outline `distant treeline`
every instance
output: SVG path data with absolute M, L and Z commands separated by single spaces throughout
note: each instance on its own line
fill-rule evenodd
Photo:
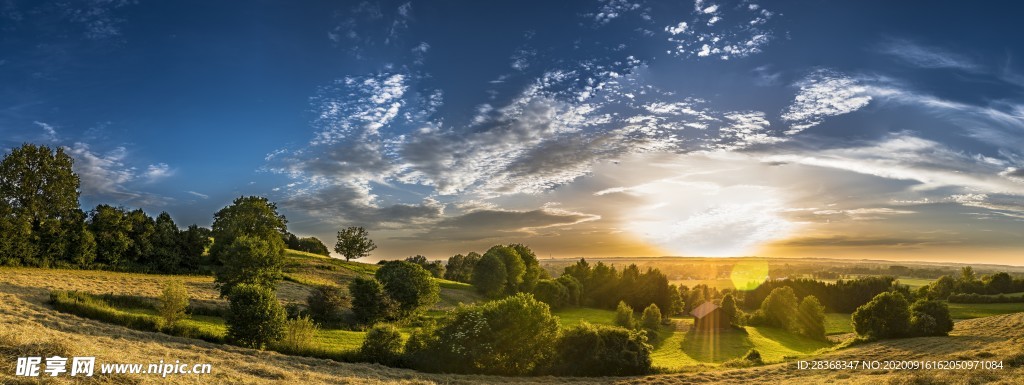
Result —
M 909 298 L 911 297 L 909 287 L 897 284 L 894 277 L 884 276 L 882 277 L 866 277 L 850 280 L 840 280 L 832 283 L 809 279 L 788 279 L 767 281 L 751 291 L 745 292 L 743 302 L 745 309 L 757 309 L 764 300 L 774 289 L 782 287 L 791 287 L 799 299 L 811 294 L 820 300 L 821 304 L 829 311 L 833 312 L 850 313 L 882 292 L 893 291 L 899 291 Z

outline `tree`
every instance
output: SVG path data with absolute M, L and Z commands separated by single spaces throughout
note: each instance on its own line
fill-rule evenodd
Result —
M 503 293 L 509 295 L 519 292 L 520 285 L 523 283 L 523 277 L 526 271 L 526 266 L 516 250 L 512 247 L 500 245 L 497 245 L 490 248 L 484 255 L 486 258 L 488 255 L 497 257 L 502 263 L 505 269 L 505 277 Z
M 797 298 L 792 288 L 787 286 L 774 289 L 763 302 L 760 309 L 764 315 L 766 321 L 768 325 L 792 331 L 799 331 L 795 328 L 794 319 L 797 313 L 798 305 Z
M 432 276 L 436 278 L 440 278 L 444 277 L 445 273 L 445 265 L 440 261 L 429 261 L 425 256 L 419 255 L 414 256 L 406 258 L 405 261 L 417 264 L 429 272 Z
M 960 282 L 965 283 L 963 284 L 968 284 L 977 280 L 976 274 L 972 266 L 965 266 L 961 268 L 961 273 Z
M 634 317 L 634 312 L 633 308 L 628 305 L 623 301 L 620 301 L 616 309 L 615 325 L 629 329 L 635 328 L 636 324 Z
M 183 250 L 182 252 L 180 231 L 168 213 L 163 212 L 155 219 L 154 231 L 151 242 L 152 247 L 151 260 L 152 265 L 155 270 L 161 272 L 176 272 L 181 270 L 182 258 Z
M 547 304 L 553 309 L 560 309 L 568 304 L 570 295 L 568 289 L 558 281 L 554 280 L 541 280 L 535 286 L 533 293 L 536 299 Z
M 945 336 L 952 330 L 954 325 L 947 305 L 943 302 L 937 301 L 917 301 L 910 307 L 911 317 L 909 332 L 912 336 Z
M 156 309 L 163 322 L 164 327 L 168 328 L 172 327 L 180 320 L 187 318 L 186 311 L 190 302 L 190 298 L 186 287 L 181 281 L 175 280 L 167 283 L 164 288 L 161 295 Z
M 0 205 L 4 206 L 9 215 L 26 220 L 33 228 L 37 228 L 44 222 L 50 220 L 60 220 L 79 209 L 79 177 L 72 169 L 73 159 L 65 153 L 63 147 L 52 150 L 46 146 L 38 146 L 31 144 L 24 144 L 19 148 L 14 149 L 0 161 Z
M 393 365 L 401 355 L 403 346 L 403 340 L 400 332 L 394 325 L 376 325 L 367 332 L 365 339 L 359 349 L 359 356 L 362 361 L 377 363 L 384 365 Z
M 392 261 L 386 263 L 377 270 L 375 274 L 376 279 L 382 284 L 388 296 L 397 303 L 397 315 L 402 318 L 410 316 L 436 303 L 439 299 L 439 286 L 430 273 L 417 264 L 403 261 Z
M 368 238 L 368 233 L 363 227 L 347 227 L 337 233 L 337 241 L 334 250 L 343 256 L 347 260 L 362 258 L 370 255 L 370 252 L 377 248 L 373 241 Z
M 519 292 L 532 292 L 537 283 L 542 279 L 548 278 L 546 272 L 539 265 L 539 261 L 534 253 L 528 246 L 521 244 L 511 244 L 508 246 L 518 254 L 524 265 L 524 271 L 521 282 L 517 290 Z
M 643 311 L 640 323 L 644 328 L 657 331 L 660 327 L 662 319 L 662 314 L 660 310 L 657 305 L 652 303 Z
M 232 244 L 228 247 L 222 250 L 221 259 L 223 266 L 215 272 L 215 281 L 223 297 L 229 294 L 234 286 L 241 284 L 250 284 L 265 287 L 272 291 L 276 289 L 276 284 L 281 278 L 284 261 L 283 254 L 283 242 L 278 238 L 258 238 L 253 236 L 243 235 L 233 239 Z
M 79 208 L 79 176 L 73 172 L 73 159 L 65 153 L 63 147 L 52 150 L 48 147 L 26 144 L 12 150 L 0 162 L 0 231 L 0 238 L 5 238 L 0 244 L 0 263 L 48 267 L 57 264 L 63 265 L 81 262 L 91 263 L 94 257 L 84 225 L 84 216 Z M 85 242 L 82 246 L 75 242 Z
M 1007 272 L 999 272 L 986 277 L 984 281 L 988 292 L 994 294 L 1009 293 L 1013 291 L 1013 279 Z
M 808 295 L 799 303 L 797 315 L 795 319 L 801 334 L 814 339 L 825 340 L 825 317 L 824 308 L 815 296 Z
M 571 376 L 623 376 L 650 374 L 652 364 L 651 353 L 653 349 L 647 342 L 645 333 L 617 327 L 597 326 L 585 322 L 568 330 L 558 339 L 554 361 L 550 369 L 551 374 Z
M 329 324 L 335 324 L 341 320 L 341 313 L 345 307 L 349 306 L 350 301 L 341 288 L 333 286 L 324 285 L 319 287 L 310 294 L 307 298 L 307 307 L 312 318 L 320 323 Z
M 852 319 L 855 330 L 858 335 L 870 338 L 881 339 L 905 336 L 910 325 L 911 315 L 908 302 L 901 294 L 893 292 L 883 292 L 874 297 L 870 302 L 858 308 L 852 315 Z
M 940 277 L 929 286 L 929 297 L 935 299 L 944 300 L 948 298 L 956 286 L 956 280 L 947 274 Z
M 582 288 L 581 283 L 571 275 L 564 274 L 555 280 L 562 284 L 567 289 L 568 299 L 567 305 L 574 306 L 581 306 Z
M 212 233 L 210 229 L 204 228 L 194 224 L 188 227 L 185 231 L 179 233 L 180 238 L 181 256 L 181 267 L 188 272 L 195 272 L 203 263 L 203 259 L 207 248 L 212 244 L 211 237 Z
M 286 314 L 284 309 L 279 303 L 273 290 L 263 286 L 245 283 L 233 286 L 228 297 L 230 304 L 226 320 L 228 341 L 244 347 L 262 349 L 268 344 L 279 339 L 283 333 L 286 320 Z
M 460 306 L 440 320 L 436 327 L 425 328 L 412 336 L 406 346 L 406 353 L 415 369 L 428 371 L 512 375 L 530 374 L 551 360 L 554 352 L 554 345 L 560 330 L 558 318 L 551 314 L 547 305 L 534 299 L 532 295 L 521 293 L 504 299 L 467 306 Z
M 156 264 L 149 260 L 153 255 L 153 244 L 152 242 L 155 231 L 155 221 L 150 217 L 141 209 L 137 209 L 127 213 L 126 218 L 130 225 L 130 229 L 128 235 L 131 240 L 131 246 L 128 252 L 128 259 L 139 267 L 151 267 Z
M 466 283 L 472 283 L 472 274 L 481 257 L 481 255 L 475 252 L 471 252 L 466 255 L 458 254 L 450 258 L 449 259 L 445 267 L 444 278 L 449 280 Z
M 738 317 L 739 310 L 737 307 L 736 302 L 734 297 L 731 293 L 725 295 L 722 300 L 720 305 L 722 314 L 725 317 L 728 324 L 735 324 L 739 321 Z
M 349 292 L 352 297 L 352 309 L 356 322 L 363 324 L 372 324 L 391 317 L 394 311 L 395 305 L 393 301 L 387 296 L 381 283 L 372 278 L 357 277 L 349 283 Z
M 96 261 L 109 267 L 120 268 L 127 267 L 130 263 L 130 250 L 132 246 L 132 241 L 130 237 L 131 223 L 127 218 L 127 214 L 123 209 L 101 204 L 96 207 L 90 214 L 89 229 L 94 235 L 96 243 Z
M 478 291 L 486 296 L 493 298 L 499 297 L 503 294 L 506 282 L 507 271 L 502 261 L 497 255 L 491 254 L 485 254 L 475 266 L 472 276 L 472 281 L 473 285 Z
M 243 236 L 253 237 L 264 240 L 270 244 L 272 250 L 280 250 L 282 256 L 285 246 L 282 235 L 287 233 L 286 218 L 282 215 L 278 214 L 276 204 L 263 197 L 253 196 L 235 198 L 231 205 L 223 208 L 214 214 L 214 220 L 211 231 L 211 235 L 215 240 L 209 251 L 215 261 L 221 262 L 226 250 L 232 246 L 236 238 Z

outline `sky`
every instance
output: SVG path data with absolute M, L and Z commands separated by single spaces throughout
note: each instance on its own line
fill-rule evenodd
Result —
M 26 142 L 65 148 L 75 160 L 85 210 L 102 203 L 171 214 L 180 225 L 210 225 L 213 213 L 241 195 L 268 196 L 288 219 L 289 231 L 333 244 L 335 232 L 345 226 L 364 226 L 379 247 L 370 259 L 424 255 L 434 260 L 510 242 L 527 243 L 542 257 L 744 256 L 819 257 L 1024 264 L 1024 45 L 1018 25 L 1024 6 L 1012 2 L 762 1 L 337 1 L 165 2 L 117 0 L 50 1 L 1 0 L 0 5 L 0 145 L 7 151 Z

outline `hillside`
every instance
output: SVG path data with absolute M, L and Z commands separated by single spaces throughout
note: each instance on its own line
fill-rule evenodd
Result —
M 163 280 L 183 278 L 198 301 L 221 303 L 209 277 L 180 277 L 89 271 L 2 268 L 0 272 L 0 357 L 56 355 L 69 356 L 95 355 L 99 363 L 148 363 L 166 360 L 212 364 L 212 375 L 180 375 L 173 378 L 175 383 L 263 383 L 304 381 L 309 383 L 428 384 L 508 383 L 527 384 L 585 383 L 658 384 L 718 383 L 722 384 L 775 383 L 787 381 L 802 383 L 928 384 L 934 383 L 1017 383 L 1024 373 L 1024 313 L 1001 315 L 958 322 L 951 337 L 914 338 L 865 344 L 824 354 L 818 359 L 837 360 L 903 360 L 910 359 L 1003 360 L 1008 367 L 997 371 L 897 372 L 875 371 L 799 371 L 792 362 L 745 369 L 719 369 L 692 365 L 685 373 L 629 378 L 596 379 L 552 378 L 514 378 L 427 374 L 375 365 L 341 363 L 327 360 L 283 355 L 134 330 L 57 312 L 45 303 L 50 289 L 73 289 L 99 293 L 118 293 L 155 296 Z M 317 278 L 332 281 L 369 273 L 377 266 L 324 259 L 290 253 L 289 273 L 302 280 Z M 309 289 L 307 285 L 290 281 L 281 283 L 281 295 L 288 301 L 300 301 Z M 168 383 L 157 376 L 95 378 L 97 383 Z M 18 383 L 19 378 L 11 377 L 15 363 L 13 358 L 0 362 L 0 383 Z M 456 284 L 445 283 L 446 289 L 459 295 L 474 296 Z M 58 384 L 68 377 L 58 377 Z M 334 269 L 316 266 L 339 266 Z

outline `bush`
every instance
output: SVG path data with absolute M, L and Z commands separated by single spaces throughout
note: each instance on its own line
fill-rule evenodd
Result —
M 391 325 L 378 325 L 369 330 L 363 343 L 360 348 L 358 354 L 361 361 L 371 362 L 386 365 L 394 365 L 400 357 L 402 352 L 403 342 L 401 334 L 395 326 Z
M 393 310 L 395 306 L 392 300 L 385 294 L 383 286 L 375 279 L 371 278 L 357 277 L 349 285 L 349 291 L 352 296 L 352 309 L 356 322 L 371 325 L 382 320 L 392 318 Z
M 910 324 L 911 315 L 908 303 L 901 293 L 885 292 L 877 295 L 868 303 L 858 308 L 852 315 L 853 322 L 856 333 L 861 336 L 874 339 L 880 339 L 901 337 L 906 335 Z
M 425 371 L 513 375 L 523 375 L 535 372 L 539 366 L 549 362 L 560 329 L 558 319 L 550 313 L 549 306 L 534 299 L 532 295 L 522 293 L 503 299 L 470 306 L 462 305 L 446 315 L 435 327 L 430 325 L 413 334 L 406 344 L 406 354 L 414 368 Z
M 262 349 L 269 343 L 278 339 L 282 336 L 286 319 L 286 314 L 284 309 L 277 300 L 275 293 L 268 288 L 262 286 L 242 283 L 236 285 L 229 294 L 230 310 L 226 319 L 228 341 L 241 346 Z
M 165 327 L 171 327 L 180 320 L 187 318 L 186 311 L 190 303 L 189 295 L 185 286 L 181 281 L 171 281 L 166 284 L 160 297 L 156 309 Z
M 554 280 L 540 280 L 534 289 L 534 295 L 536 299 L 547 304 L 553 309 L 560 309 L 569 303 L 569 293 L 567 288 L 558 281 Z
M 651 304 L 643 311 L 640 323 L 644 328 L 656 331 L 660 328 L 660 326 L 662 319 L 662 314 L 660 310 L 656 304 Z
M 623 301 L 620 301 L 616 309 L 615 325 L 629 329 L 635 328 L 634 312 L 632 308 Z
M 439 286 L 431 274 L 418 264 L 404 261 L 392 261 L 386 263 L 377 270 L 375 274 L 376 279 L 380 282 L 388 296 L 396 303 L 397 316 L 403 318 L 408 317 L 438 302 L 439 298 Z
M 742 358 L 743 360 L 759 365 L 763 364 L 763 360 L 761 354 L 755 349 L 750 349 Z
M 585 322 L 566 331 L 556 344 L 554 361 L 549 370 L 550 374 L 576 376 L 619 376 L 648 374 L 651 370 L 651 345 L 647 344 L 645 333 L 618 327 L 595 326 Z
M 275 344 L 275 350 L 288 354 L 300 354 L 307 353 L 314 350 L 316 334 L 319 328 L 308 315 L 299 317 L 285 321 L 282 337 Z
M 504 293 L 508 274 L 504 263 L 498 256 L 492 253 L 484 254 L 474 267 L 471 279 L 474 287 L 482 294 L 488 297 L 495 298 L 499 297 Z
M 910 307 L 911 317 L 909 334 L 915 336 L 946 336 L 953 328 L 953 322 L 948 307 L 945 303 L 937 301 L 917 301 Z
M 341 319 L 343 309 L 350 305 L 350 301 L 341 288 L 325 285 L 317 288 L 307 299 L 307 306 L 309 314 L 314 320 L 323 324 L 337 324 Z

